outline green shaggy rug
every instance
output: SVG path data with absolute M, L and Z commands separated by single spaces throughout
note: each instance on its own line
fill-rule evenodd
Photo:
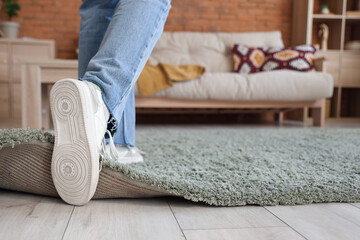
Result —
M 155 130 L 143 129 L 137 130 L 137 147 L 146 152 L 145 162 L 128 165 L 123 165 L 109 160 L 105 161 L 103 166 L 124 174 L 131 179 L 144 183 L 161 191 L 197 202 L 199 201 L 218 206 L 231 206 L 252 204 L 259 205 L 272 205 L 283 204 L 287 205 L 312 203 L 317 202 L 355 202 L 360 201 L 360 129 L 321 129 L 317 128 L 293 129 L 256 128 L 252 129 L 230 128 L 213 129 L 183 130 Z M 52 143 L 52 136 L 36 130 L 18 130 L 1 130 L 0 135 L 0 147 L 34 139 Z

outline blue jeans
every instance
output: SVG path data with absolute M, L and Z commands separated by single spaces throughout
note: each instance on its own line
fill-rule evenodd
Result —
M 170 0 L 83 0 L 79 12 L 81 16 L 79 47 L 79 80 L 83 80 L 91 82 L 99 86 L 102 92 L 103 99 L 110 112 L 114 125 L 114 140 L 115 144 L 135 146 L 135 105 L 134 86 L 146 63 L 151 53 L 163 31 L 165 22 L 171 7 Z

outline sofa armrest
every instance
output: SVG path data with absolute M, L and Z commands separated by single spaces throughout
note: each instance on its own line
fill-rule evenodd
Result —
M 325 72 L 325 68 L 324 64 L 325 60 L 325 57 L 318 57 L 320 58 L 315 58 L 313 59 L 314 67 L 316 71 Z

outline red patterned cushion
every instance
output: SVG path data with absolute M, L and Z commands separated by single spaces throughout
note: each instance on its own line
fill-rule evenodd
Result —
M 284 49 L 274 48 L 269 48 L 266 52 L 266 59 L 262 67 L 261 66 L 261 71 L 267 71 L 285 69 L 301 71 L 305 72 L 312 70 L 313 66 L 313 59 L 314 55 L 318 49 L 315 45 L 300 45 L 302 46 L 290 47 Z
M 265 60 L 265 50 L 262 48 L 255 48 L 240 44 L 234 44 L 233 48 L 232 48 L 234 67 L 234 72 L 237 72 L 243 74 L 255 73 L 260 71 L 263 64 Z

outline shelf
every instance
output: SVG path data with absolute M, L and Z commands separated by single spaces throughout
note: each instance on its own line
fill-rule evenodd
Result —
M 360 11 L 359 0 L 293 0 L 293 17 L 292 40 L 293 44 L 299 45 L 304 43 L 311 44 L 320 44 L 322 40 L 319 34 L 320 24 L 326 24 L 329 28 L 328 51 L 319 51 L 316 56 L 325 56 L 325 68 L 328 73 L 331 74 L 334 80 L 334 92 L 331 101 L 327 101 L 328 113 L 330 107 L 330 119 L 360 119 L 360 51 L 354 50 L 346 50 L 344 45 L 352 41 L 360 41 L 360 16 L 356 15 L 356 11 Z M 330 11 L 335 14 L 321 14 L 321 5 L 328 4 Z M 352 14 L 346 15 L 350 10 Z M 308 110 L 304 109 L 304 114 Z
M 349 19 L 360 20 L 360 15 L 357 16 L 353 15 L 346 15 L 346 17 L 344 18 Z
M 314 44 L 319 44 L 321 43 L 321 39 L 320 39 L 318 34 L 319 32 L 319 26 L 322 24 L 326 24 L 329 28 L 330 34 L 328 42 L 328 49 L 333 50 L 340 50 L 341 48 L 341 36 L 342 20 L 333 18 L 334 19 L 314 19 L 312 29 L 312 37 L 311 42 Z
M 326 5 L 324 4 L 328 5 L 330 12 L 331 12 L 337 15 L 341 15 L 343 13 L 343 9 L 344 1 L 346 0 L 316 0 L 312 1 L 309 1 L 314 3 L 313 10 L 316 15 L 317 14 L 322 15 L 321 12 L 321 6 Z
M 347 16 L 346 18 L 346 22 L 351 23 L 360 23 L 360 17 L 351 17 Z
M 350 20 L 346 22 L 345 29 L 345 36 L 344 43 L 345 41 L 344 50 L 346 47 L 346 44 L 352 41 L 360 41 L 360 21 L 358 20 Z M 346 51 L 353 52 L 358 52 L 360 51 L 352 50 L 348 50 L 346 49 Z
M 340 52 L 340 50 L 336 50 L 330 49 L 326 50 L 326 51 L 319 49 L 319 51 L 317 51 L 316 56 L 326 56 L 328 54 L 339 54 Z
M 360 57 L 360 50 L 345 50 L 347 49 L 343 50 L 343 54 L 358 54 Z
M 341 117 L 343 118 L 329 117 L 331 118 L 327 118 L 326 121 L 328 123 L 353 123 L 355 124 L 360 123 L 360 118 L 358 117 Z
M 343 17 L 343 15 L 338 15 L 322 14 L 313 14 L 313 18 L 316 19 L 342 19 Z
M 360 102 L 360 97 L 359 92 L 360 94 L 360 88 L 342 88 L 341 110 L 341 117 L 345 117 L 358 118 L 360 117 L 360 109 L 358 106 L 359 100 Z
M 359 7 L 360 4 L 358 0 L 347 0 L 346 5 L 347 5 L 346 8 L 346 13 L 350 12 L 349 13 L 349 15 L 351 14 L 355 14 L 352 16 L 355 16 L 360 17 L 360 11 Z

